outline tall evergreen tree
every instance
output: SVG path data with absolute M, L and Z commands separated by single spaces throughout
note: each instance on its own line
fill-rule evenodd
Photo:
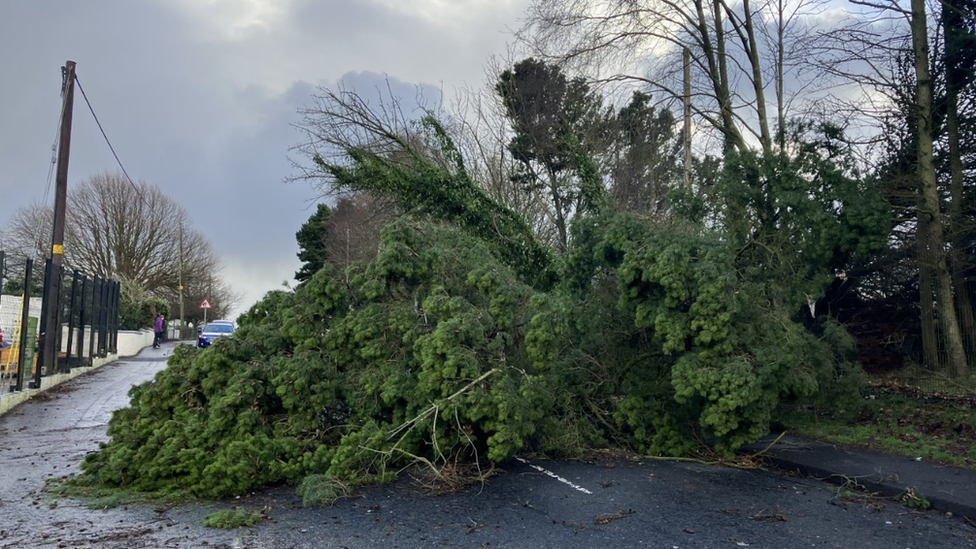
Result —
M 315 211 L 295 235 L 299 246 L 298 258 L 303 262 L 302 268 L 295 274 L 296 281 L 303 283 L 310 279 L 318 270 L 322 268 L 329 259 L 326 241 L 328 233 L 328 224 L 332 216 L 332 210 L 326 203 L 319 203 Z
M 668 109 L 657 109 L 651 104 L 652 96 L 639 91 L 633 94 L 630 102 L 619 110 L 613 124 L 614 138 L 608 161 L 611 184 L 610 192 L 619 209 L 648 214 L 660 214 L 664 209 L 667 194 L 680 179 L 681 141 L 675 133 L 675 118 Z
M 514 178 L 528 191 L 544 202 L 557 234 L 556 246 L 561 251 L 567 250 L 569 239 L 569 225 L 574 216 L 585 207 L 592 196 L 587 196 L 588 171 L 592 168 L 592 158 L 606 150 L 609 112 L 604 110 L 602 98 L 581 78 L 568 78 L 558 66 L 530 58 L 522 61 L 500 75 L 495 88 L 503 103 L 506 115 L 515 133 L 507 147 L 519 165 Z

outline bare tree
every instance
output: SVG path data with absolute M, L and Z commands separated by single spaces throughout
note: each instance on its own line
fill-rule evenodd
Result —
M 390 199 L 361 192 L 339 198 L 330 220 L 324 243 L 328 256 L 334 265 L 341 268 L 347 268 L 354 265 L 363 265 L 374 259 L 380 246 L 380 233 L 382 228 L 394 220 L 398 211 Z
M 539 241 L 550 243 L 557 241 L 556 226 L 553 222 L 555 215 L 537 189 L 527 189 L 515 182 L 516 162 L 507 146 L 513 136 L 513 132 L 505 119 L 504 106 L 493 85 L 495 78 L 505 70 L 499 61 L 493 59 L 488 65 L 487 70 L 489 85 L 481 90 L 466 90 L 459 94 L 454 103 L 455 109 L 449 122 L 456 142 L 465 157 L 468 172 L 492 199 L 519 213 L 536 234 Z
M 53 222 L 53 211 L 51 207 L 45 207 L 35 203 L 17 210 L 4 229 L 3 238 L 0 246 L 6 253 L 7 273 L 10 274 L 15 288 L 20 288 L 27 258 L 34 260 L 32 276 L 40 285 L 44 275 L 44 259 L 47 257 L 51 242 L 51 229 Z M 70 231 L 66 229 L 66 237 L 70 237 Z
M 17 210 L 6 226 L 4 232 L 3 248 L 11 255 L 35 259 L 44 258 L 50 246 L 50 235 L 52 224 L 52 209 L 47 207 L 34 203 Z
M 71 188 L 68 193 L 65 241 L 65 267 L 79 270 L 90 276 L 132 281 L 153 296 L 166 299 L 178 307 L 180 272 L 180 230 L 183 238 L 182 279 L 187 295 L 196 290 L 202 295 L 208 286 L 220 292 L 209 297 L 229 311 L 236 305 L 234 292 L 222 280 L 219 258 L 208 240 L 194 229 L 184 208 L 162 193 L 159 188 L 145 182 L 131 183 L 123 174 L 107 173 L 94 176 Z M 18 255 L 43 259 L 48 255 L 52 214 L 51 207 L 33 205 L 17 211 L 6 231 L 13 250 Z
M 180 231 L 183 226 L 183 271 L 185 281 L 196 282 L 214 274 L 219 268 L 219 260 L 206 238 L 192 227 L 185 209 L 170 199 L 157 187 L 144 182 L 131 184 L 124 175 L 107 173 L 92 177 L 72 189 L 68 197 L 68 221 L 72 229 L 70 260 L 74 267 L 95 275 L 115 278 L 122 277 L 135 281 L 151 292 L 164 288 L 177 288 L 179 283 L 180 257 Z
M 198 307 L 206 299 L 212 307 L 206 313 L 207 320 L 226 319 L 231 311 L 242 301 L 242 295 L 233 289 L 225 278 L 217 271 L 211 275 L 200 278 L 195 278 L 192 283 L 187 285 L 184 292 L 185 310 L 185 319 L 187 323 L 200 327 L 203 321 L 204 311 Z M 176 311 L 178 311 L 178 291 L 167 288 L 158 293 L 160 297 L 170 302 L 171 306 L 170 318 L 176 318 Z
M 721 134 L 725 148 L 746 149 L 757 143 L 766 154 L 773 149 L 773 127 L 782 135 L 792 100 L 785 82 L 789 79 L 795 80 L 794 92 L 812 83 L 803 75 L 801 57 L 793 55 L 809 35 L 810 17 L 820 12 L 824 3 L 819 0 L 771 0 L 754 4 L 749 0 L 733 3 L 717 0 L 537 0 L 530 7 L 527 24 L 518 35 L 534 55 L 584 68 L 601 81 L 639 81 L 655 94 L 661 92 L 675 99 L 685 96 L 681 84 L 683 63 L 681 58 L 684 48 L 691 50 L 693 67 L 693 110 L 698 117 Z M 776 126 L 771 125 L 765 90 L 771 81 L 776 85 Z
M 953 183 L 950 187 L 948 208 L 944 208 L 935 161 L 936 141 L 939 125 L 934 95 L 934 79 L 931 68 L 931 32 L 925 0 L 913 0 L 906 6 L 898 0 L 851 0 L 861 11 L 852 13 L 849 23 L 824 35 L 820 46 L 815 53 L 824 72 L 841 80 L 855 83 L 867 92 L 850 109 L 863 117 L 888 117 L 898 108 L 906 113 L 913 128 L 914 229 L 919 282 L 921 323 L 925 361 L 931 368 L 939 364 L 936 319 L 943 337 L 949 366 L 957 375 L 966 369 L 966 360 L 962 328 L 973 329 L 972 306 L 968 288 L 959 271 L 950 266 L 946 227 L 959 226 L 962 216 L 962 192 Z M 958 153 L 958 148 L 952 146 L 950 131 L 949 157 Z M 950 130 L 953 112 L 950 108 Z M 963 238 L 953 245 L 961 245 Z

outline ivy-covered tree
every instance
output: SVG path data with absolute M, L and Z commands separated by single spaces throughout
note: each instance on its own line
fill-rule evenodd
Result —
M 156 316 L 161 314 L 168 319 L 170 315 L 169 303 L 165 300 L 154 297 L 135 281 L 128 279 L 121 279 L 120 284 L 119 309 L 119 328 L 125 330 L 138 330 L 153 327 L 153 323 Z
M 408 120 L 395 106 L 378 113 L 362 98 L 354 93 L 324 90 L 316 109 L 305 112 L 305 124 L 311 140 L 301 148 L 310 156 L 314 165 L 307 175 L 325 183 L 327 193 L 339 194 L 360 192 L 389 200 L 399 213 L 426 216 L 432 219 L 448 222 L 489 243 L 501 259 L 533 286 L 549 287 L 555 279 L 550 249 L 537 240 L 529 225 L 514 211 L 495 201 L 470 177 L 459 150 L 443 125 L 430 112 L 417 120 Z

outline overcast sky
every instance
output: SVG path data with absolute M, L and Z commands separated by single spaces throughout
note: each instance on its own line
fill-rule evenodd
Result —
M 294 234 L 314 209 L 316 194 L 308 185 L 282 182 L 293 173 L 288 150 L 303 138 L 291 125 L 299 120 L 296 111 L 310 101 L 318 86 L 333 86 L 341 80 L 347 88 L 370 92 L 388 77 L 396 89 L 412 91 L 418 85 L 440 89 L 450 98 L 458 87 L 482 85 L 487 57 L 504 52 L 529 0 L 0 0 L 0 229 L 19 208 L 44 199 L 60 107 L 61 66 L 69 59 L 76 62 L 79 79 L 129 175 L 157 186 L 188 210 L 195 227 L 209 238 L 223 259 L 227 281 L 246 296 L 239 311 L 292 277 L 299 265 Z M 118 167 L 77 90 L 68 186 Z

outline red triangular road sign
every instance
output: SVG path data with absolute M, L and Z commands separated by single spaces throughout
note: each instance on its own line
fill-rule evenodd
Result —
M 204 309 L 210 309 L 212 308 L 210 303 L 208 299 L 204 299 L 201 304 L 199 308 Z

